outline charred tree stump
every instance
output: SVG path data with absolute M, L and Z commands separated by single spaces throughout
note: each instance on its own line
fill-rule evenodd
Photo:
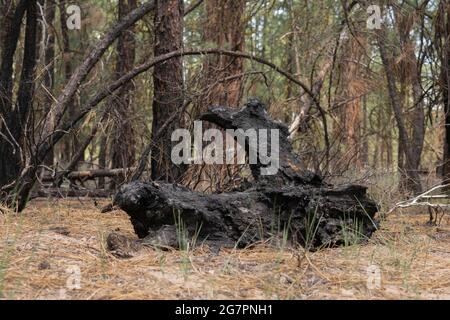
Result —
M 223 107 L 212 107 L 200 118 L 226 129 L 279 129 L 279 169 L 274 175 L 261 175 L 262 170 L 265 166 L 258 153 L 258 163 L 250 165 L 255 181 L 245 188 L 232 192 L 207 195 L 192 191 L 180 185 L 155 182 L 133 182 L 121 187 L 115 197 L 114 202 L 129 215 L 136 234 L 146 243 L 157 246 L 179 248 L 193 242 L 199 243 L 204 242 L 213 247 L 245 247 L 257 242 L 278 239 L 280 235 L 294 244 L 299 244 L 311 250 L 323 246 L 333 246 L 367 240 L 377 228 L 377 223 L 374 217 L 377 210 L 377 204 L 366 195 L 366 186 L 352 185 L 334 187 L 324 182 L 321 177 L 302 168 L 298 157 L 294 154 L 288 138 L 288 128 L 283 124 L 269 118 L 264 105 L 257 100 L 251 100 L 240 110 Z M 245 148 L 248 153 L 257 147 L 245 138 Z M 270 151 L 270 140 L 266 149 Z

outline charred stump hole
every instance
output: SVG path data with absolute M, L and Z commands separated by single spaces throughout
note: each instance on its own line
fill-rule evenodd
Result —
M 312 250 L 322 247 L 329 247 L 367 241 L 377 228 L 376 214 L 378 205 L 366 195 L 366 186 L 356 185 L 333 186 L 324 182 L 319 175 L 303 169 L 298 158 L 294 153 L 288 137 L 288 128 L 282 123 L 269 119 L 264 104 L 252 98 L 241 110 L 218 106 L 211 107 L 199 118 L 225 129 L 241 129 L 241 133 L 249 129 L 277 129 L 279 133 L 278 145 L 279 155 L 278 170 L 272 174 L 262 174 L 267 167 L 261 159 L 261 155 L 249 139 L 244 139 L 246 152 L 256 152 L 258 162 L 249 165 L 255 182 L 232 192 L 212 194 L 204 194 L 190 190 L 180 185 L 156 182 L 133 182 L 122 186 L 115 196 L 114 203 L 128 214 L 140 243 L 165 248 L 169 247 L 182 249 L 186 246 L 204 243 L 214 248 L 227 247 L 243 248 L 261 241 L 283 241 Z M 117 234 L 112 234 L 108 239 L 108 244 L 111 250 L 116 247 Z M 266 150 L 270 150 L 272 141 L 268 141 Z

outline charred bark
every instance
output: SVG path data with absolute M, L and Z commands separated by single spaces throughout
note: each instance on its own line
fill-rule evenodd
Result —
M 12 183 L 17 177 L 24 162 L 23 151 L 23 142 L 26 126 L 26 121 L 32 106 L 32 100 L 34 92 L 34 75 L 36 63 L 37 12 L 37 6 L 36 1 L 22 1 L 17 5 L 12 22 L 8 27 L 8 31 L 4 41 L 5 46 L 3 50 L 2 63 L 0 69 L 0 125 L 1 129 L 0 148 L 1 157 L 0 158 L 0 188 Z M 26 11 L 26 24 L 22 68 L 16 102 L 13 101 L 13 90 L 14 84 L 12 76 L 13 74 L 14 56 L 17 46 L 19 38 L 22 20 L 25 14 Z
M 20 167 L 21 159 L 20 155 L 21 147 L 18 142 L 16 132 L 20 131 L 20 124 L 16 121 L 18 115 L 17 110 L 13 110 L 13 89 L 14 85 L 13 78 L 14 56 L 16 51 L 21 30 L 21 25 L 27 9 L 28 5 L 27 1 L 20 1 L 15 8 L 14 13 L 11 18 L 4 22 L 2 53 L 2 58 L 0 68 L 0 126 L 1 130 L 0 147 L 0 152 L 2 155 L 0 158 L 0 187 L 4 187 L 14 181 L 20 171 Z
M 366 194 L 366 187 L 357 185 L 334 187 L 324 182 L 318 175 L 303 169 L 288 140 L 288 127 L 269 118 L 263 104 L 256 100 L 250 100 L 242 110 L 221 107 L 212 107 L 200 118 L 214 123 L 224 129 L 279 129 L 279 169 L 276 174 L 263 176 L 260 171 L 266 166 L 262 163 L 262 155 L 258 153 L 258 163 L 250 166 L 256 182 L 232 192 L 207 195 L 192 191 L 177 184 L 133 182 L 121 187 L 115 197 L 114 202 L 129 215 L 136 233 L 144 242 L 155 246 L 180 248 L 193 240 L 197 243 L 204 242 L 214 247 L 231 246 L 245 247 L 260 241 L 275 239 L 281 234 L 287 235 L 293 244 L 299 244 L 311 249 L 323 246 L 334 246 L 343 244 L 347 241 L 368 239 L 377 228 L 377 224 L 374 218 L 378 206 Z M 246 151 L 250 152 L 254 147 L 247 138 L 245 142 Z
M 443 184 L 450 184 L 450 89 L 450 43 L 449 39 L 450 31 L 450 3 L 447 1 L 441 1 L 439 4 L 440 11 L 443 17 L 441 19 L 442 23 L 437 25 L 437 35 L 442 37 L 442 41 L 436 41 L 436 46 L 437 50 L 440 54 L 439 57 L 441 61 L 440 78 L 440 85 L 444 108 L 444 131 L 443 154 L 442 172 Z

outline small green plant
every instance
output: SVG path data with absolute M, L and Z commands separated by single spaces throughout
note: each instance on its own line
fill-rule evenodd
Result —
M 194 233 L 190 239 L 189 234 L 186 225 L 182 218 L 181 211 L 177 209 L 174 213 L 174 218 L 176 230 L 176 235 L 179 249 L 182 253 L 182 261 L 181 265 L 185 278 L 191 269 L 192 265 L 190 254 L 197 244 L 201 230 L 202 224 L 198 225 L 197 223 Z
M 277 256 L 276 262 L 281 264 L 282 256 L 282 255 L 286 249 L 288 243 L 292 217 L 293 216 L 293 212 L 290 213 L 287 223 L 283 225 L 283 229 L 277 233 L 280 234 L 280 232 L 282 236 L 281 241 L 282 242 L 277 244 L 279 244 L 279 250 Z M 281 227 L 281 222 L 279 217 L 279 227 L 279 231 Z
M 232 253 L 228 255 L 227 259 L 225 261 L 221 271 L 223 272 L 221 273 L 227 274 L 231 273 L 231 267 L 230 269 L 231 262 L 230 264 L 233 255 L 236 251 L 239 246 L 239 242 L 240 243 L 247 232 L 250 226 L 247 226 L 243 233 L 242 234 L 236 242 L 233 248 Z
M 341 221 L 341 233 L 345 248 L 346 247 L 353 246 L 357 244 L 361 243 L 364 236 L 363 231 L 363 225 L 359 218 L 353 217 L 346 217 L 346 215 L 344 212 L 344 217 Z
M 107 242 L 106 238 L 107 238 L 106 232 L 101 227 L 97 225 L 97 236 L 99 240 L 99 247 L 100 245 L 99 253 L 100 267 L 103 272 L 102 276 L 103 280 L 108 278 L 107 271 L 109 263 L 108 255 Z
M 304 221 L 305 229 L 304 239 L 305 247 L 306 250 L 309 250 L 313 244 L 314 240 L 323 217 L 323 211 L 322 213 L 318 219 L 317 220 L 318 205 L 319 201 L 314 210 L 307 213 L 307 214 Z
M 378 230 L 378 226 L 377 224 L 370 216 L 367 212 L 365 208 L 356 196 L 355 197 L 355 198 L 357 201 L 359 205 L 363 211 L 364 213 L 371 222 L 375 228 L 376 229 Z
M 196 247 L 202 227 L 202 223 L 196 225 L 194 233 L 190 239 L 189 237 L 189 233 L 185 224 L 181 216 L 181 211 L 177 210 L 174 214 L 176 233 L 179 249 L 182 251 L 188 252 Z
M 188 251 L 189 249 L 189 243 L 188 234 L 185 223 L 182 219 L 180 210 L 176 210 L 175 217 L 176 236 L 177 238 L 179 249 L 182 251 Z

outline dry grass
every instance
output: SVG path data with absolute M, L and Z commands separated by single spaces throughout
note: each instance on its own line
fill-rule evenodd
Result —
M 390 216 L 382 224 L 382 228 L 367 245 L 359 245 L 310 253 L 286 248 L 271 248 L 261 245 L 252 249 L 222 251 L 217 255 L 202 247 L 192 252 L 167 252 L 144 249 L 129 259 L 119 259 L 111 255 L 105 248 L 105 239 L 108 233 L 115 229 L 134 238 L 131 226 L 125 213 L 118 211 L 102 215 L 92 201 L 42 200 L 32 202 L 27 210 L 19 216 L 9 213 L 0 215 L 0 295 L 7 299 L 246 299 L 411 299 L 421 298 L 430 299 L 450 298 L 450 216 L 446 215 L 439 227 L 426 227 L 427 214 L 397 213 Z M 368 265 L 376 265 L 381 272 L 381 286 L 368 290 Z M 73 268 L 80 270 L 80 289 L 70 289 L 67 285 L 73 278 Z

